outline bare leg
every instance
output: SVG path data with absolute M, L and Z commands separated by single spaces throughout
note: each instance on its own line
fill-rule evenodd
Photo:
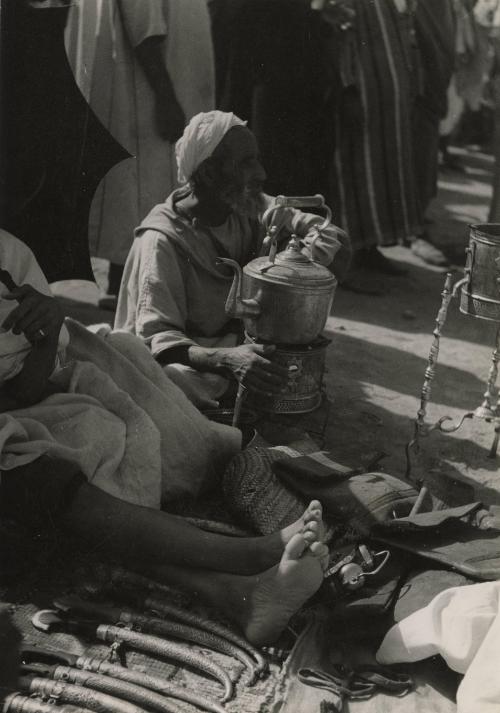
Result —
M 187 589 L 198 594 L 209 603 L 223 612 L 240 626 L 248 640 L 257 645 L 272 644 L 287 626 L 289 620 L 319 588 L 323 580 L 323 572 L 327 565 L 328 547 L 317 541 L 310 545 L 304 535 L 295 533 L 284 548 L 280 562 L 271 568 L 255 576 L 243 576 L 174 567 L 157 567 L 153 570 L 156 577 Z
M 111 556 L 137 562 L 146 567 L 173 565 L 244 574 L 254 574 L 269 568 L 278 562 L 283 552 L 284 545 L 298 532 L 304 532 L 305 542 L 310 543 L 320 538 L 323 530 L 321 504 L 317 501 L 313 501 L 298 521 L 281 531 L 269 536 L 244 538 L 227 536 L 203 531 L 180 518 L 163 512 L 129 504 L 111 496 L 91 485 L 85 484 L 79 488 L 63 518 L 62 526 Z

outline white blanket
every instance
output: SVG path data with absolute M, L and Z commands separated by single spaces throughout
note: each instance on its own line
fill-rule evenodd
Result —
M 240 431 L 210 422 L 196 410 L 181 391 L 171 382 L 140 340 L 130 334 L 114 333 L 105 338 L 94 334 L 74 320 L 66 320 L 70 338 L 65 362 L 51 379 L 65 392 L 54 394 L 35 406 L 0 415 L 0 469 L 11 469 L 35 459 L 43 453 L 75 462 L 91 482 L 111 494 L 133 503 L 154 507 L 183 495 L 197 495 L 215 481 L 215 476 L 240 447 Z

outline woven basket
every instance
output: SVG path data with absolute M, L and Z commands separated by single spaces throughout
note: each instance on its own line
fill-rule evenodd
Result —
M 273 448 L 265 448 L 257 447 L 249 448 L 234 457 L 224 473 L 223 486 L 225 500 L 233 513 L 242 525 L 247 525 L 260 534 L 270 534 L 292 523 L 302 515 L 306 502 L 291 491 L 279 481 L 272 469 L 273 462 L 287 455 L 295 456 L 300 454 L 284 445 Z

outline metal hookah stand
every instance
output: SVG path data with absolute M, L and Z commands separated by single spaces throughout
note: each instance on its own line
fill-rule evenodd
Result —
M 406 477 L 410 480 L 413 455 L 418 455 L 421 449 L 421 439 L 436 430 L 446 433 L 456 432 L 467 419 L 478 418 L 494 425 L 494 437 L 489 454 L 490 458 L 496 458 L 500 436 L 500 408 L 498 390 L 496 386 L 500 356 L 500 224 L 478 224 L 470 226 L 470 236 L 469 245 L 466 249 L 467 259 L 463 277 L 452 288 L 452 276 L 450 272 L 446 276 L 441 305 L 437 317 L 420 399 L 420 405 L 414 425 L 413 439 L 406 445 L 406 458 L 407 462 Z M 460 310 L 463 314 L 497 324 L 495 343 L 491 359 L 491 364 L 482 403 L 475 409 L 464 414 L 456 424 L 446 424 L 453 419 L 449 416 L 443 416 L 435 424 L 426 425 L 427 406 L 431 397 L 431 384 L 435 377 L 439 353 L 440 340 L 451 300 L 457 296 L 460 290 Z M 412 512 L 417 512 L 427 492 L 424 485 Z

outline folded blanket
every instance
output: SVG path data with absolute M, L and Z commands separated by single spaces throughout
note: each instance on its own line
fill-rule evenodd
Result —
M 10 469 L 26 463 L 44 453 L 76 462 L 91 482 L 111 494 L 133 503 L 154 507 L 179 496 L 196 495 L 215 481 L 216 476 L 240 447 L 241 435 L 238 430 L 208 421 L 167 377 L 140 340 L 130 334 L 114 333 L 104 338 L 91 332 L 74 320 L 66 320 L 70 338 L 65 362 L 52 378 L 64 393 L 54 394 L 35 406 L 0 415 L 0 469 Z

